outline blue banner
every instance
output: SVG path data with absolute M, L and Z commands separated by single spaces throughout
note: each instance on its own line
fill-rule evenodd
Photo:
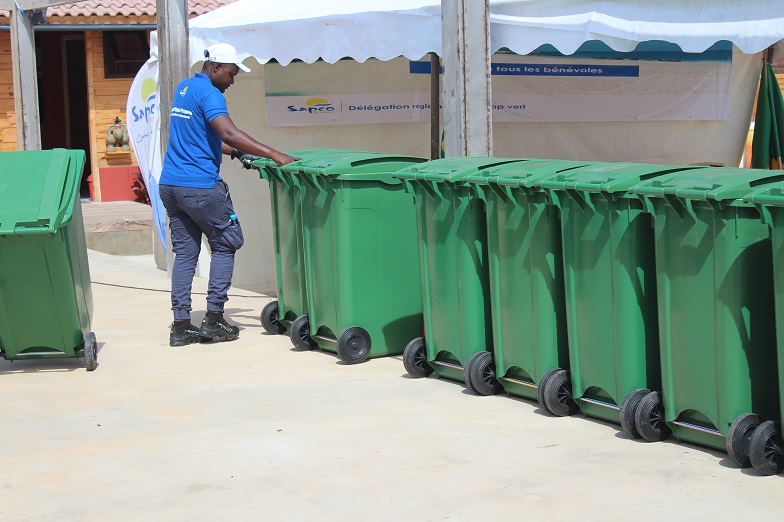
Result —
M 491 63 L 491 75 L 512 76 L 566 76 L 597 77 L 640 77 L 640 67 L 636 65 L 574 64 L 544 64 L 538 63 L 524 64 L 502 63 Z M 432 64 L 428 61 L 420 61 L 418 62 L 410 62 L 410 74 L 430 74 Z

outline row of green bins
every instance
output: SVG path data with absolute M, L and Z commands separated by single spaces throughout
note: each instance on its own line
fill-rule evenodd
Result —
M 486 206 L 489 288 L 491 303 L 495 375 L 508 394 L 539 400 L 541 406 L 547 409 L 542 396 L 544 382 L 555 370 L 569 368 L 564 295 L 560 220 L 557 209 L 548 203 L 546 193 L 541 190 L 541 181 L 582 166 L 587 163 L 556 160 L 528 160 L 491 167 L 465 178 L 473 185 Z M 491 387 L 486 385 L 480 392 L 492 391 Z M 474 376 L 474 387 L 479 388 L 477 380 Z
M 263 309 L 260 316 L 261 324 L 268 333 L 282 334 L 288 331 L 296 318 L 306 314 L 307 307 L 304 266 L 303 237 L 303 227 L 301 211 L 301 189 L 298 178 L 284 171 L 271 159 L 260 158 L 251 164 L 259 170 L 260 177 L 269 182 L 272 219 L 273 243 L 276 271 L 277 299 L 270 302 Z M 298 158 L 306 158 L 316 155 L 331 152 L 331 149 L 307 149 L 292 151 L 288 154 Z M 351 150 L 346 154 L 354 154 Z
M 740 467 L 748 466 L 750 439 L 761 418 L 776 419 L 780 413 L 777 380 L 772 255 L 768 226 L 760 220 L 759 213 L 752 203 L 742 199 L 755 188 L 776 178 L 775 172 L 732 168 L 709 168 L 662 176 L 633 187 L 632 191 L 643 200 L 654 221 L 656 268 L 661 356 L 663 410 L 652 410 L 650 422 L 660 424 L 663 419 L 677 439 L 726 450 Z
M 647 397 L 661 391 L 653 231 L 650 217 L 644 213 L 642 201 L 626 192 L 640 181 L 691 168 L 629 163 L 607 163 L 572 169 L 542 182 L 542 187 L 560 211 L 563 252 L 564 284 L 570 369 L 556 369 L 540 386 L 547 409 L 558 416 L 570 415 L 579 409 L 586 415 L 618 423 L 630 436 L 658 440 L 662 434 L 649 426 L 635 421 L 639 408 L 646 405 Z
M 78 198 L 85 157 L 84 151 L 55 150 L 0 153 L 0 281 L 0 354 L 7 360 L 58 358 L 84 358 L 86 369 L 92 372 L 97 366 L 97 348 L 95 336 L 91 330 L 92 296 L 85 235 L 80 202 Z
M 747 195 L 743 200 L 754 203 L 759 209 L 763 220 L 770 228 L 772 252 L 775 311 L 775 320 L 777 335 L 777 347 L 779 399 L 780 412 L 777 419 L 770 418 L 762 420 L 761 424 L 754 430 L 749 441 L 749 460 L 756 470 L 765 475 L 777 474 L 784 470 L 784 441 L 782 437 L 781 423 L 784 418 L 784 183 L 779 182 L 763 186 Z
M 412 195 L 405 192 L 402 182 L 392 175 L 397 171 L 425 159 L 356 151 L 320 149 L 291 152 L 300 160 L 276 169 L 298 189 L 302 240 L 301 264 L 304 278 L 306 312 L 292 321 L 289 331 L 295 347 L 306 349 L 318 348 L 336 353 L 341 360 L 350 364 L 362 362 L 368 358 L 402 353 L 408 339 L 422 332 L 422 302 L 417 251 L 416 216 Z
M 424 318 L 424 338 L 419 335 L 410 341 L 403 354 L 404 366 L 410 375 L 417 377 L 427 376 L 434 371 L 440 377 L 464 382 L 469 389 L 486 394 L 498 392 L 500 387 L 495 377 L 488 273 L 487 230 L 484 206 L 473 185 L 467 182 L 467 178 L 489 168 L 519 160 L 482 157 L 458 157 L 431 161 L 401 170 L 397 174 L 415 198 Z

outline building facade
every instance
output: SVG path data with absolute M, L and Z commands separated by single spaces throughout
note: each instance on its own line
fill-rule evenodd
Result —
M 96 200 L 134 199 L 128 182 L 133 176 L 137 162 L 133 151 L 122 151 L 119 143 L 114 152 L 107 152 L 108 131 L 118 117 L 124 125 L 128 92 L 139 67 L 149 58 L 149 33 L 156 28 L 156 0 L 93 0 L 47 8 L 43 23 L 35 27 L 35 37 L 42 149 L 60 148 L 83 149 L 88 157 L 82 187 L 82 197 L 90 196 Z M 9 15 L 8 11 L 0 11 L 0 67 L 10 73 L 0 76 L 0 151 L 17 151 L 16 120 L 14 102 Z M 189 17 L 194 17 L 230 3 L 235 0 L 189 0 Z

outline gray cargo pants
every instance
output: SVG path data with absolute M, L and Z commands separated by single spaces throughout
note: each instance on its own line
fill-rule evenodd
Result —
M 207 311 L 223 311 L 232 279 L 235 253 L 244 243 L 239 221 L 232 222 L 230 217 L 234 212 L 228 188 L 224 181 L 218 181 L 212 189 L 206 189 L 159 185 L 160 196 L 169 217 L 173 249 L 175 256 L 172 273 L 171 301 L 175 320 L 189 319 L 192 307 L 191 290 L 200 251 L 202 233 L 206 236 L 212 252 L 207 298 Z

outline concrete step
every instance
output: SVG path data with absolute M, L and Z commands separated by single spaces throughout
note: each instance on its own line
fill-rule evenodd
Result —
M 82 208 L 87 247 L 89 249 L 114 255 L 148 255 L 153 253 L 153 245 L 155 230 L 152 212 L 152 208 L 148 205 L 131 201 L 95 202 L 88 200 L 82 200 Z

